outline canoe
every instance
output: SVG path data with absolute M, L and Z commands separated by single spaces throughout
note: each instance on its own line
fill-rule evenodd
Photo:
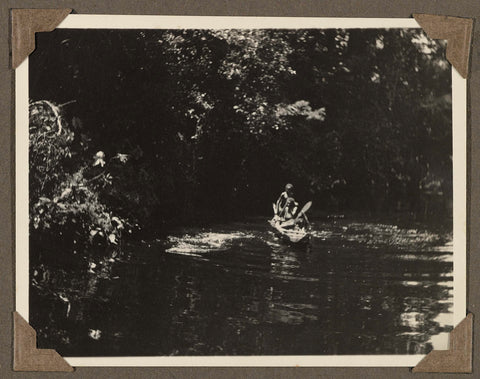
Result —
M 273 220 L 269 220 L 269 224 L 275 229 L 275 232 L 279 238 L 280 238 L 285 242 L 293 244 L 302 244 L 307 243 L 310 239 L 310 233 L 303 228 L 299 229 L 299 228 L 290 229 L 282 228 L 281 226 L 281 222 L 271 219 Z

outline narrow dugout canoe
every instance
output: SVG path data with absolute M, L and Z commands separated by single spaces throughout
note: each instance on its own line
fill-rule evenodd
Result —
M 303 229 L 287 229 L 281 227 L 281 222 L 273 220 L 269 220 L 269 224 L 274 228 L 277 235 L 284 241 L 288 243 L 297 244 L 307 243 L 310 239 L 310 234 L 307 230 Z

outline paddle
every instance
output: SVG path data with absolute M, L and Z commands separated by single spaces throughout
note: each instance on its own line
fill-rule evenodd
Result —
M 300 211 L 295 219 L 292 219 L 285 222 L 281 224 L 281 227 L 290 226 L 295 225 L 295 224 L 303 214 L 304 214 L 309 210 L 312 205 L 312 201 L 310 201 L 306 203 Z
M 312 205 L 312 201 L 308 201 L 310 202 L 307 202 L 298 214 L 296 219 L 298 219 L 300 216 L 308 211 Z

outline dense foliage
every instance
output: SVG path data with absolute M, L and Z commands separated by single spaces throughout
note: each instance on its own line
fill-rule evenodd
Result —
M 126 220 L 157 231 L 173 223 L 200 222 L 269 213 L 271 204 L 287 181 L 295 184 L 300 200 L 314 199 L 317 211 L 407 211 L 425 215 L 431 212 L 447 211 L 451 194 L 451 123 L 450 70 L 444 59 L 444 45 L 427 39 L 421 30 L 137 30 L 64 30 L 38 34 L 37 48 L 30 61 L 31 128 L 30 177 L 32 228 L 36 230 L 52 230 L 52 222 L 91 241 L 99 235 L 107 242 L 115 244 Z
M 104 154 L 101 150 L 90 160 L 74 161 L 74 156 L 79 153 L 74 148 L 75 135 L 63 119 L 60 108 L 48 101 L 38 101 L 30 104 L 30 141 L 29 148 L 30 158 L 29 162 L 30 182 L 30 232 L 32 246 L 47 255 L 52 246 L 61 247 L 60 251 L 82 253 L 85 246 L 99 246 L 103 249 L 107 246 L 118 245 L 126 225 L 131 233 L 131 225 L 125 220 L 113 214 L 109 207 L 99 199 L 111 185 L 111 175 L 109 171 L 116 165 L 112 162 L 107 165 L 104 159 Z M 118 165 L 126 163 L 127 155 L 118 154 L 111 159 Z M 86 142 L 80 142 L 81 147 Z

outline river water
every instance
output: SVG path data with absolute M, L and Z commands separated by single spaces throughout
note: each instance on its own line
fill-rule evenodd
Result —
M 93 261 L 85 258 L 82 264 L 49 268 L 42 266 L 31 273 L 30 322 L 37 331 L 39 347 L 55 348 L 62 356 L 243 355 L 389 354 L 426 354 L 433 348 L 446 348 L 446 336 L 452 325 L 452 235 L 433 231 L 425 226 L 405 227 L 398 224 L 335 219 L 314 222 L 313 238 L 308 248 L 297 248 L 285 245 L 273 234 L 265 219 L 255 219 L 248 222 L 177 230 L 164 238 L 123 246 L 124 253 L 121 257 L 107 256 Z

